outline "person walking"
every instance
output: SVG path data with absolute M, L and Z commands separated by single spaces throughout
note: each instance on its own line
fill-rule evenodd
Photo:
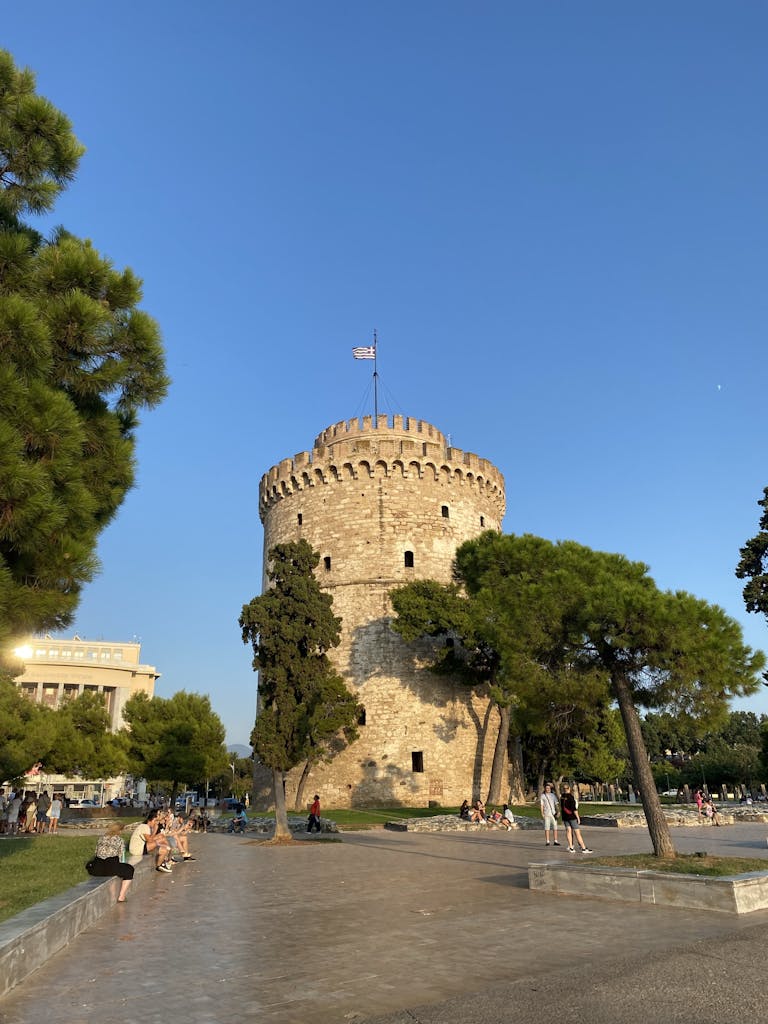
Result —
M 310 810 L 307 827 L 307 832 L 311 833 L 314 827 L 319 832 L 321 832 L 320 817 L 320 799 L 318 794 L 315 794 Z
M 563 788 L 563 792 L 560 799 L 561 812 L 563 824 L 565 828 L 569 852 L 575 852 L 574 836 L 582 853 L 591 853 L 592 851 L 586 847 L 580 831 L 581 822 L 576 801 L 571 791 L 571 787 L 566 784 Z
M 553 834 L 553 845 L 559 846 L 558 837 L 557 811 L 558 807 L 556 795 L 553 791 L 551 784 L 545 784 L 540 800 L 540 807 L 542 816 L 544 821 L 545 839 L 546 846 L 550 846 L 550 830 Z

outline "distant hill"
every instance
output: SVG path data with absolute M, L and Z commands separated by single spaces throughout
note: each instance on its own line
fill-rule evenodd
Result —
M 239 757 L 250 757 L 252 753 L 252 747 L 241 744 L 232 744 L 227 747 L 228 753 L 232 753 Z

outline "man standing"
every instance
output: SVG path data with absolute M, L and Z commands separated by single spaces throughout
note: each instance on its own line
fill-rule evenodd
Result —
M 49 821 L 48 814 L 51 804 L 51 800 L 46 790 L 41 795 L 38 800 L 37 809 L 37 833 L 43 833 Z
M 540 802 L 541 813 L 544 820 L 544 825 L 546 846 L 550 846 L 550 829 L 553 833 L 553 845 L 559 846 L 558 838 L 557 809 L 557 799 L 552 789 L 551 784 L 545 784 L 544 790 L 541 795 Z
M 587 848 L 580 831 L 581 822 L 577 804 L 569 785 L 564 785 L 560 801 L 563 824 L 565 828 L 569 852 L 575 852 L 574 837 L 577 842 L 582 853 L 592 853 L 591 849 Z
M 320 800 L 319 795 L 315 794 L 313 802 L 310 809 L 307 827 L 307 832 L 311 833 L 314 827 L 316 827 L 318 834 L 321 830 L 320 821 Z

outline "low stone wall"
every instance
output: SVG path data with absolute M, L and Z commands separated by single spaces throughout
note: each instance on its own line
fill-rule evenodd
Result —
M 62 893 L 45 900 L 0 924 L 0 997 L 17 986 L 61 949 L 113 907 L 116 901 L 120 883 L 119 878 L 91 878 Z M 131 893 L 154 876 L 154 858 L 146 857 L 136 865 Z
M 396 819 L 386 822 L 385 828 L 392 831 L 425 832 L 464 831 L 470 832 L 489 831 L 496 831 L 503 832 L 507 831 L 504 826 L 491 823 L 477 823 L 469 822 L 460 818 L 455 814 L 433 816 L 422 818 L 408 818 Z M 543 821 L 520 816 L 515 819 L 512 829 L 543 828 Z
M 388 821 L 384 827 L 390 830 L 416 832 L 479 831 L 500 828 L 492 824 L 468 822 L 459 818 L 455 813 L 424 818 L 401 818 Z M 622 828 L 648 828 L 643 810 L 633 807 L 625 811 L 613 813 L 581 813 L 581 821 L 584 826 Z M 700 827 L 709 825 L 709 819 L 699 816 L 695 808 L 663 806 L 664 818 L 671 827 Z M 768 810 L 762 811 L 752 807 L 736 807 L 717 811 L 722 826 L 746 822 L 768 823 Z M 542 818 L 519 815 L 515 817 L 514 828 L 526 830 L 543 830 Z M 558 821 L 558 828 L 563 829 L 562 823 Z
M 643 871 L 611 867 L 539 862 L 528 864 L 529 889 L 553 894 L 574 895 L 628 902 L 636 902 L 728 913 L 743 914 L 768 908 L 768 872 L 757 872 L 727 877 L 714 877 L 678 874 L 648 870 Z

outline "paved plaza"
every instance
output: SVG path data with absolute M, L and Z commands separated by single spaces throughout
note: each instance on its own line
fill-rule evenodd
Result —
M 768 910 L 742 917 L 528 892 L 527 862 L 547 856 L 569 858 L 564 849 L 546 851 L 541 831 L 418 834 L 377 831 L 345 834 L 340 842 L 313 839 L 274 849 L 248 836 L 206 835 L 193 839 L 196 862 L 176 866 L 171 876 L 156 875 L 0 1002 L 1 1024 L 150 1024 L 171 1019 L 181 1024 L 202 1024 L 384 1021 L 400 1024 L 435 1022 L 558 1021 L 691 1024 L 766 1019 L 764 973 Z M 720 829 L 703 826 L 673 830 L 680 852 L 699 850 L 768 860 L 765 825 L 743 824 Z M 647 831 L 587 827 L 587 842 L 599 853 L 650 850 Z

